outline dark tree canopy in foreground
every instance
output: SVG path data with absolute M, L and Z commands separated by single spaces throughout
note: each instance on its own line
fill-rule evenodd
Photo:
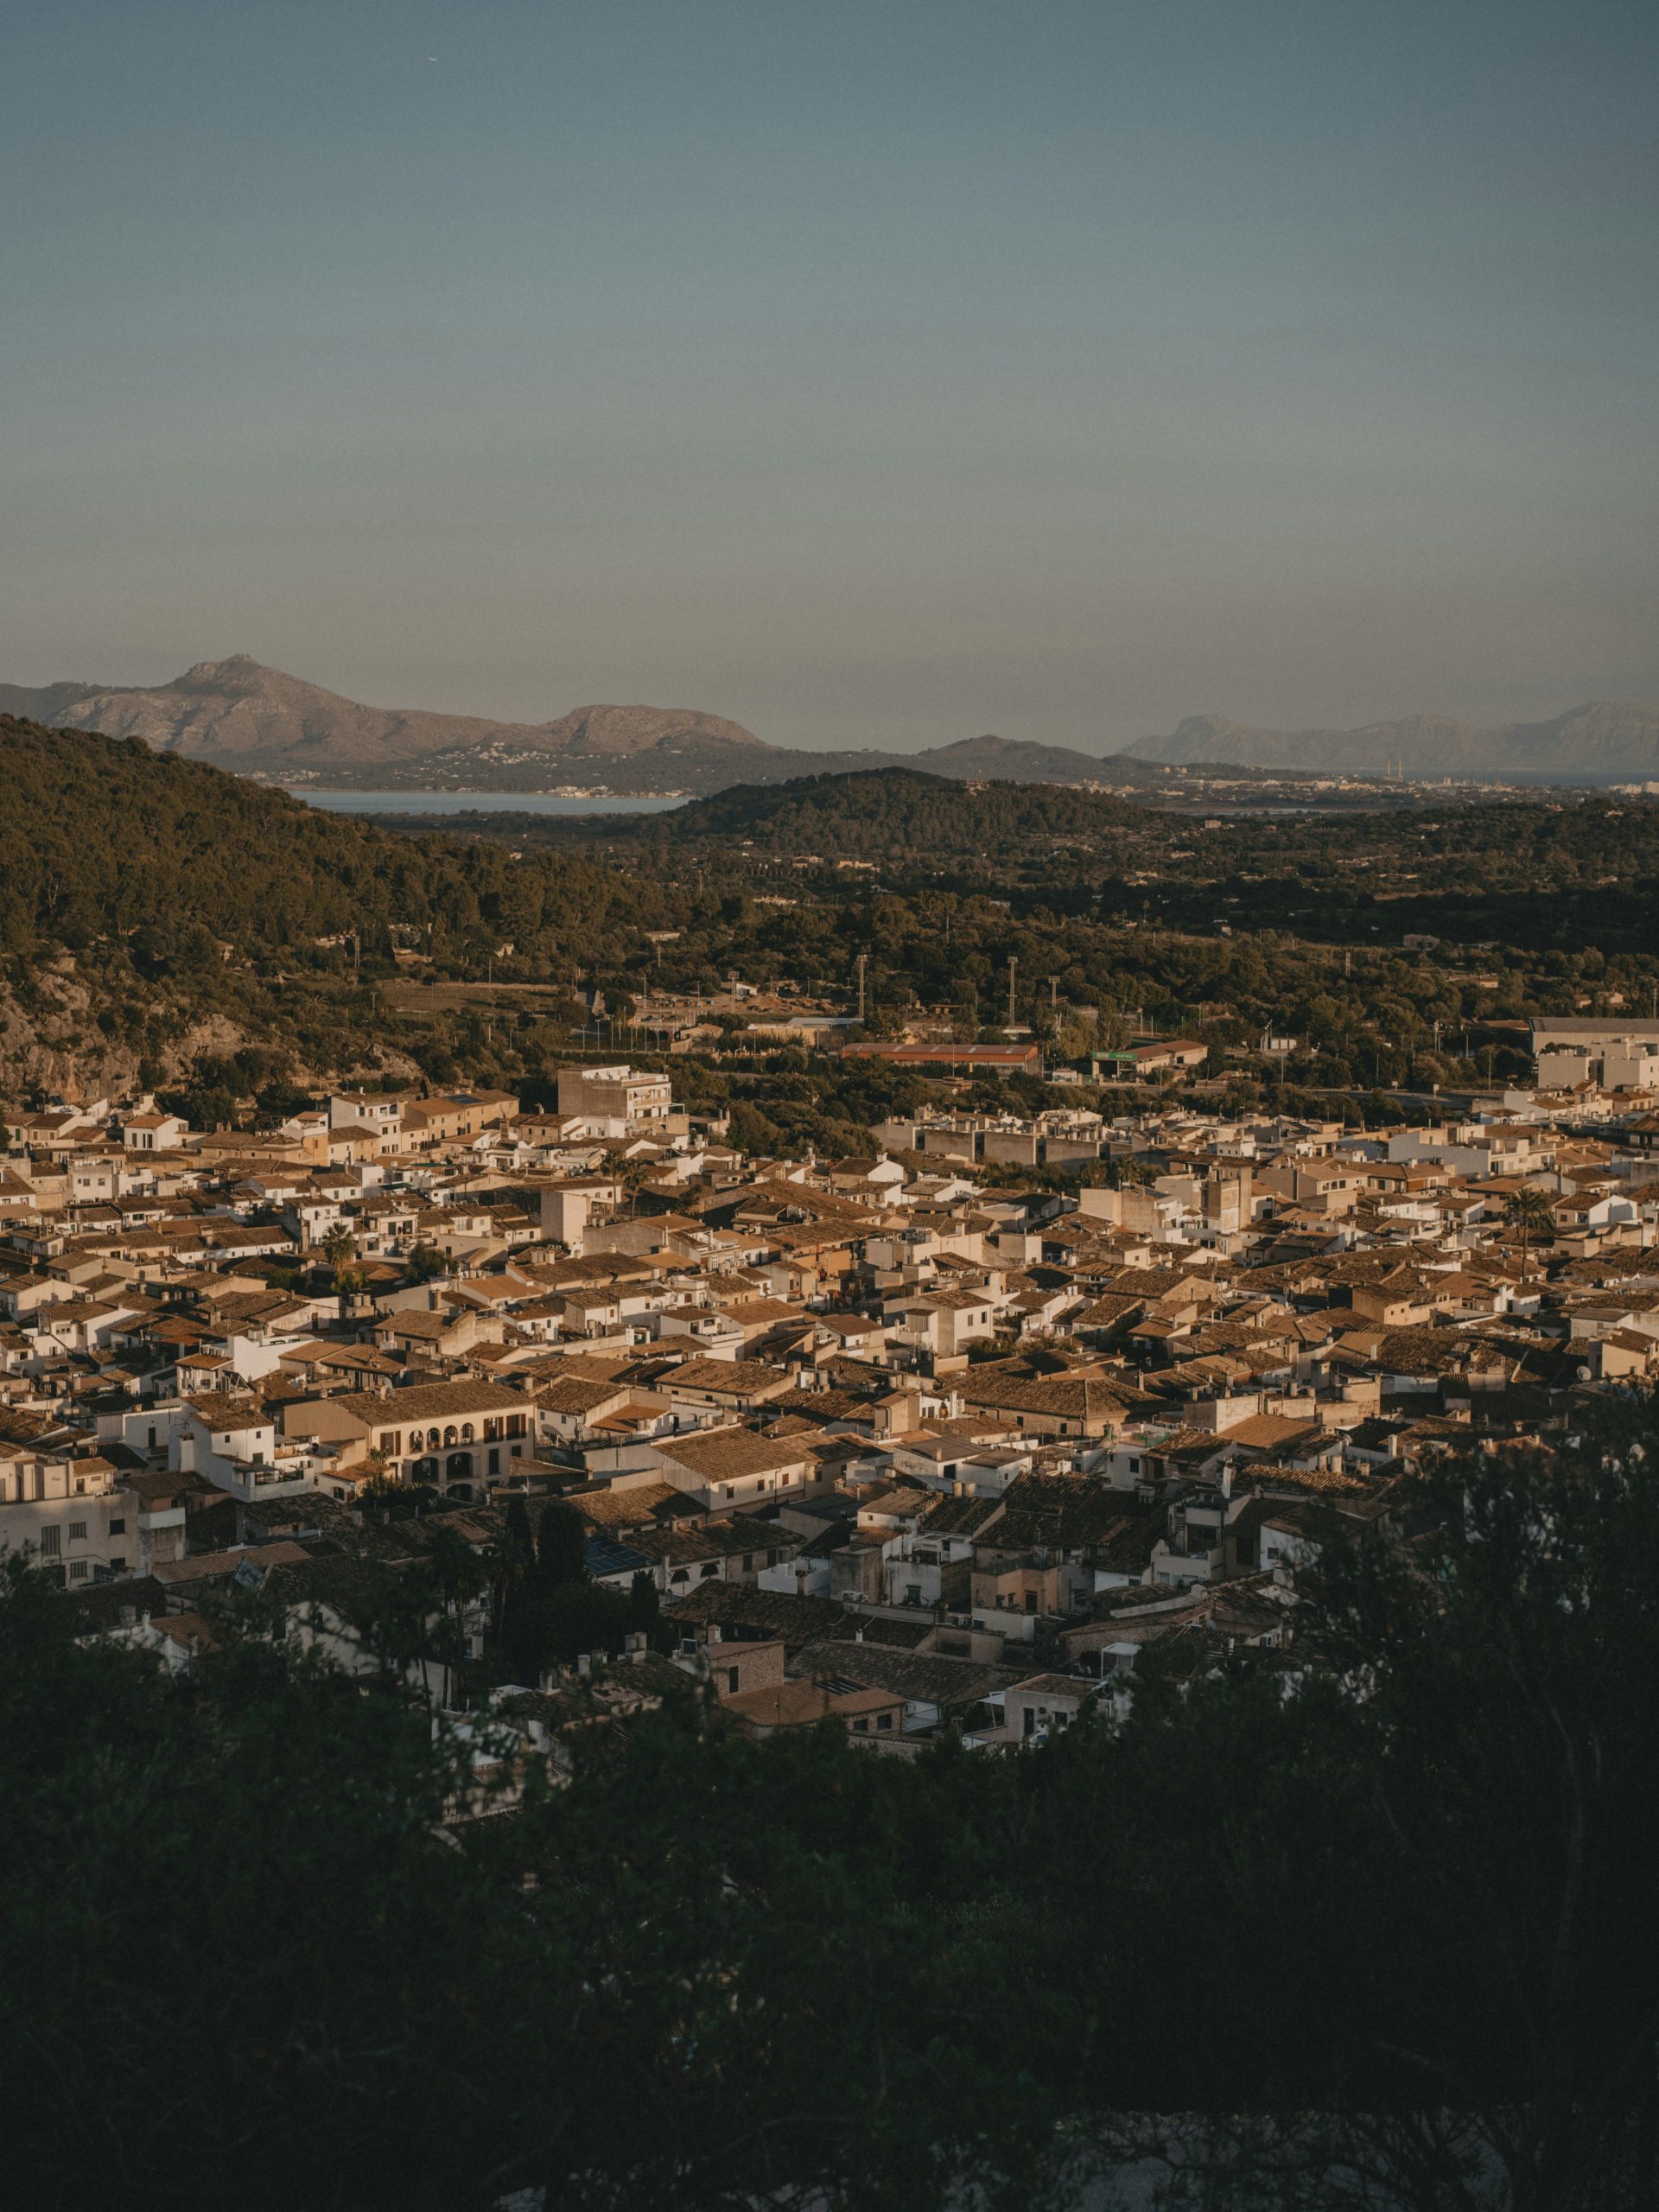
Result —
M 715 1727 L 691 1699 L 604 1743 L 572 1785 L 444 1834 L 464 1758 L 396 1694 L 346 1682 L 275 1645 L 254 1611 L 184 1678 L 108 1643 L 77 1643 L 73 1603 L 14 1566 L 0 1603 L 0 1846 L 9 1873 L 0 1957 L 10 2195 L 31 2207 L 467 2208 L 540 2183 L 556 2207 L 944 2206 L 969 2175 L 1022 2206 L 1076 2200 L 1076 2162 L 1147 2142 L 1146 2113 L 1180 2113 L 1196 2202 L 1318 2208 L 1369 2200 L 1433 2212 L 1622 2212 L 1655 2202 L 1659 1940 L 1650 1878 L 1659 1834 L 1659 1592 L 1651 1573 L 1659 1430 L 1641 1408 L 1567 1459 L 1482 1459 L 1412 1500 L 1413 1537 L 1330 1557 L 1293 1655 L 1215 1653 L 1211 1670 L 1149 1671 L 1122 1726 L 1086 1722 L 1038 1751 L 989 1761 L 947 1745 L 912 1764 L 854 1749 L 834 1730 L 756 1746 Z M 1345 2177 L 1376 2171 L 1391 2195 L 1344 2198 Z

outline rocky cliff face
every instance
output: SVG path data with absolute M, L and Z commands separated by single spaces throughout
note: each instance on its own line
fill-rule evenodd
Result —
M 105 1033 L 96 1018 L 107 996 L 101 988 L 82 980 L 73 956 L 57 955 L 35 963 L 26 995 L 0 980 L 0 1094 L 14 1097 L 69 1088 L 92 1093 L 138 1087 L 142 1058 L 147 1058 L 153 1075 L 169 1084 L 185 1078 L 201 1053 L 231 1053 L 244 1045 L 263 1042 L 220 1014 L 190 1016 L 181 1007 L 168 1040 L 141 1052 L 137 1046 Z

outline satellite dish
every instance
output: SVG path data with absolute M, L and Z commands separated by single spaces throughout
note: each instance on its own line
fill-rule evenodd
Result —
M 1580 1365 L 1577 1370 L 1577 1379 L 1582 1382 L 1589 1382 L 1592 1378 L 1591 1367 L 1585 1365 Z

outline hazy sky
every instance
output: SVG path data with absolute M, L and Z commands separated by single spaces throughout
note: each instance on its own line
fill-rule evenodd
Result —
M 1431 707 L 1482 720 L 1547 714 L 1592 696 L 1659 696 L 1659 290 L 1655 270 L 1659 6 L 1509 0 L 463 0 L 460 3 L 13 0 L 0 46 L 0 680 L 151 682 L 238 650 L 369 701 L 543 718 L 596 700 L 703 706 L 783 744 L 919 746 L 985 731 L 1107 748 L 1205 709 L 1269 723 L 1353 722 Z

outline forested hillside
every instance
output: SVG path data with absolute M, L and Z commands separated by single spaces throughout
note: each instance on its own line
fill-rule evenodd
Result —
M 1014 845 L 1027 840 L 1136 830 L 1166 839 L 1168 829 L 1144 809 L 1116 798 L 1060 785 L 995 782 L 974 785 L 908 769 L 884 768 L 851 774 L 810 777 L 779 788 L 741 785 L 662 815 L 631 817 L 626 830 L 631 841 L 660 847 L 698 841 L 741 842 L 759 852 L 896 861 L 927 856 L 960 862 L 1000 858 Z
M 121 741 L 0 720 L 0 948 L 7 988 L 0 1006 L 0 1094 L 58 1078 L 75 1066 L 96 1080 L 138 1074 L 150 1082 L 184 1074 L 197 1054 L 253 1049 L 322 1071 L 374 1065 L 375 1001 L 347 985 L 392 974 L 399 945 L 467 974 L 510 947 L 521 967 L 569 983 L 583 966 L 615 964 L 643 943 L 639 931 L 677 911 L 652 882 L 583 859 L 543 853 L 522 862 L 500 845 L 402 836 L 314 809 L 207 766 Z
M 1107 793 L 1039 782 L 970 782 L 917 768 L 886 766 L 800 776 L 785 783 L 746 782 L 663 811 L 647 814 L 535 815 L 514 811 L 511 804 L 461 816 L 387 814 L 378 817 L 383 827 L 493 839 L 526 847 L 624 854 L 719 848 L 768 858 L 874 861 L 905 868 L 962 867 L 999 871 L 1015 857 L 1083 841 L 1123 856 L 1134 849 L 1160 854 L 1191 832 L 1191 822 Z
M 1225 1074 L 1267 1028 L 1300 1040 L 1289 1082 L 1332 1093 L 1369 1084 L 1456 1085 L 1526 1073 L 1525 1015 L 1651 1007 L 1659 982 L 1659 806 L 1596 798 L 1272 818 L 1192 818 L 1059 786 L 963 784 L 893 769 L 736 790 L 652 817 L 473 817 L 394 830 L 316 810 L 210 767 L 128 742 L 0 721 L 0 1096 L 20 1100 L 65 1082 L 169 1085 L 200 1123 L 335 1074 L 493 1083 L 543 1097 L 573 1049 L 641 1052 L 626 1024 L 651 994 L 718 995 L 729 976 L 845 1005 L 862 954 L 873 1026 L 889 1033 L 925 1010 L 962 1036 L 1001 1033 L 1014 961 L 1018 1014 L 1065 1058 L 1141 1027 L 1201 1037 Z M 712 1044 L 674 1063 L 678 1092 L 695 1103 L 734 1103 L 747 1142 L 847 1149 L 898 1096 L 893 1077 L 758 1046 L 731 1014 Z
M 1038 785 L 964 785 L 908 769 L 806 779 L 784 787 L 740 786 L 658 816 L 546 817 L 492 812 L 449 824 L 450 835 L 631 861 L 634 855 L 723 855 L 756 881 L 770 862 L 830 877 L 856 862 L 893 892 L 1006 893 L 1065 917 L 1211 937 L 1271 931 L 1316 943 L 1368 946 L 1425 932 L 1463 944 L 1510 944 L 1539 953 L 1635 955 L 1659 944 L 1659 806 L 1596 798 L 1201 818 L 1152 810 L 1108 794 Z
M 141 742 L 40 728 L 0 718 L 0 843 L 8 861 L 0 882 L 0 947 L 13 954 L 61 945 L 80 952 L 104 937 L 124 939 L 143 973 L 217 961 L 222 940 L 238 955 L 259 957 L 313 944 L 319 936 L 356 930 L 369 942 L 397 923 L 463 935 L 485 928 L 525 934 L 601 925 L 620 887 L 608 871 L 578 861 L 543 860 L 522 868 L 501 848 L 399 838 L 348 817 L 320 811 L 202 764 L 152 752 Z

